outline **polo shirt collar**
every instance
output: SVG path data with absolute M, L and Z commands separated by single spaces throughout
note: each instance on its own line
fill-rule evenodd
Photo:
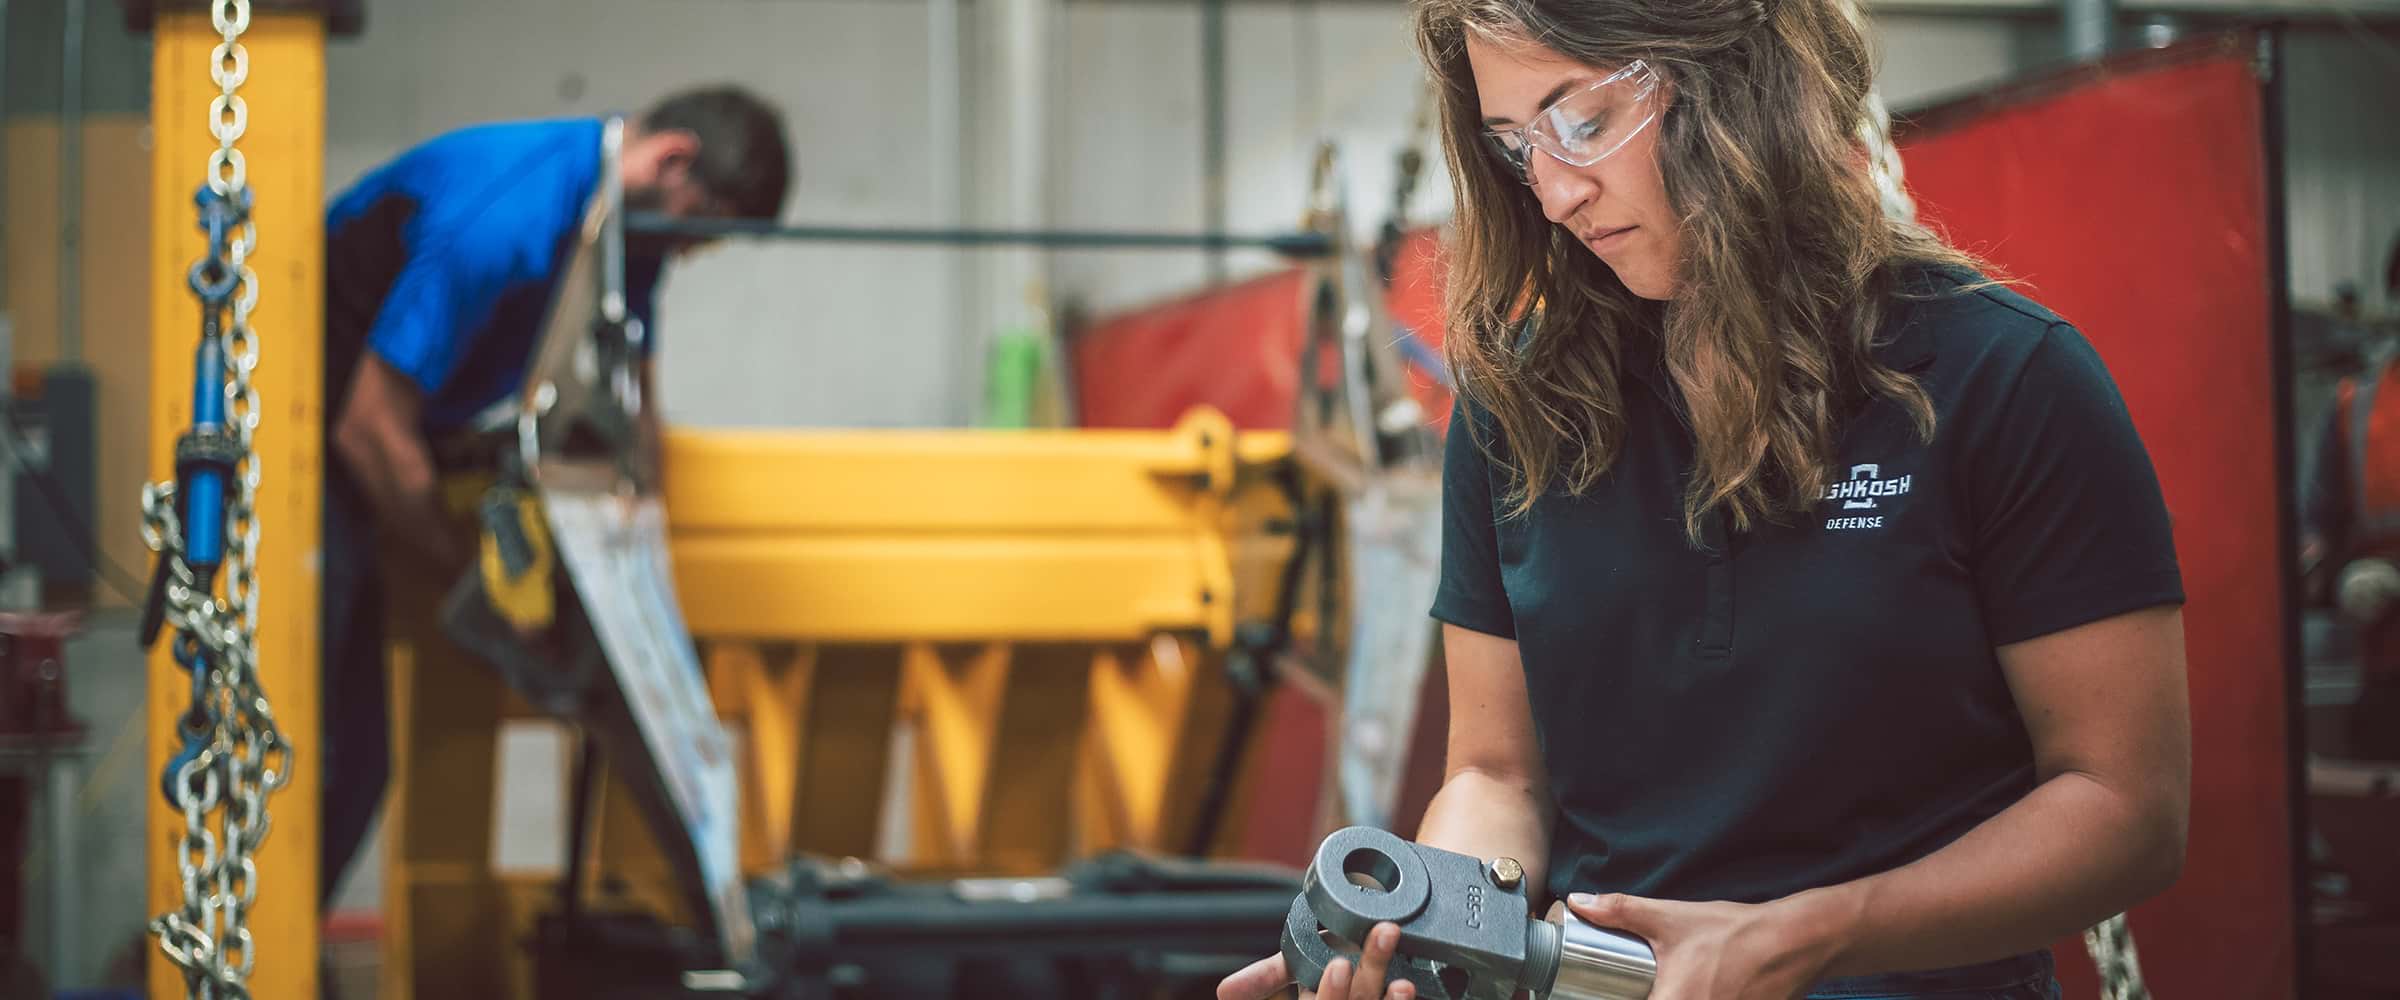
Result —
M 1906 374 L 1920 373 L 1936 360 L 1935 339 L 1919 320 L 1920 301 L 1901 297 L 1887 310 L 1882 329 L 1871 349 L 1876 361 L 1893 370 Z

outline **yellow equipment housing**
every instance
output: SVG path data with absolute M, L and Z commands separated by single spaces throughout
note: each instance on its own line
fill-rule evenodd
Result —
M 1220 412 L 1199 408 L 1170 431 L 672 431 L 667 438 L 665 488 L 678 590 L 717 704 L 740 747 L 742 864 L 760 873 L 797 854 L 875 858 L 895 774 L 905 786 L 906 852 L 885 862 L 919 872 L 1013 874 L 1052 870 L 1073 857 L 1123 846 L 1177 852 L 1196 834 L 1195 795 L 1220 751 L 1235 696 L 1225 671 L 1237 622 L 1268 618 L 1294 541 L 1289 435 L 1237 432 Z M 540 913 L 556 905 L 556 876 L 500 873 L 491 866 L 498 726 L 526 710 L 483 665 L 451 646 L 435 627 L 436 581 L 392 586 L 395 776 L 387 815 L 385 995 L 532 993 L 521 945 Z M 672 919 L 689 916 L 627 795 L 603 790 L 596 849 L 582 878 L 597 906 L 637 905 Z M 1320 627 L 1301 612 L 1293 624 L 1303 637 Z M 1232 814 L 1217 826 L 1220 841 L 1240 823 Z

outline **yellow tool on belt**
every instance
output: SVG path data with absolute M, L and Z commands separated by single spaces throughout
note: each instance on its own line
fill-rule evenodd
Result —
M 483 590 L 492 609 L 519 632 L 538 632 L 552 625 L 556 610 L 554 584 L 555 555 L 540 499 L 536 492 L 508 483 L 487 489 L 479 505 L 480 536 L 477 562 Z

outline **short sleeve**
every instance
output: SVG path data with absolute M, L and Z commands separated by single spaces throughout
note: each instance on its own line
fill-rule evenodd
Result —
M 435 249 L 414 251 L 380 306 L 367 342 L 376 355 L 411 379 L 428 396 L 444 390 L 494 309 L 505 281 L 502 275 L 482 265 L 471 248 L 461 248 L 462 240 L 437 240 Z
M 1988 416 L 1967 470 L 1974 524 L 1974 571 L 1989 640 L 1996 645 L 2018 642 L 2144 608 L 2182 603 L 2184 596 L 2169 515 L 2152 462 L 2115 384 L 2097 353 L 2073 327 L 2054 322 Z
M 1478 420 L 1463 401 L 1454 405 L 1446 440 L 1442 496 L 1443 528 L 1439 585 L 1431 613 L 1436 619 L 1471 630 L 1507 638 L 1515 638 L 1514 615 L 1504 589 L 1499 556 L 1496 513 L 1491 492 L 1491 465 L 1478 436 L 1491 434 L 1489 420 Z

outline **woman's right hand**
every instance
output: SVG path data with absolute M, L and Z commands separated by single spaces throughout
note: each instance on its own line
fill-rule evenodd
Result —
M 1317 992 L 1301 990 L 1302 1000 L 1320 996 L 1334 1000 L 1415 1000 L 1414 984 L 1404 979 L 1394 981 L 1387 989 L 1379 992 L 1375 986 L 1383 981 L 1398 943 L 1399 932 L 1396 924 L 1378 924 L 1371 932 L 1354 970 L 1348 958 L 1336 959 L 1327 966 Z M 1218 1000 L 1267 1000 L 1280 994 L 1295 981 L 1282 955 L 1277 954 L 1246 967 L 1221 981 L 1217 991 Z

